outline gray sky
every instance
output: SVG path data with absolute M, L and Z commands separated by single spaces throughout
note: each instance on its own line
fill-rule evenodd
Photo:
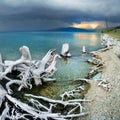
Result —
M 0 0 L 0 31 L 19 30 L 43 30 L 56 28 L 61 27 L 67 27 L 73 24 L 74 23 L 79 23 L 83 21 L 105 21 L 105 20 L 109 21 L 111 25 L 120 25 L 120 0 Z

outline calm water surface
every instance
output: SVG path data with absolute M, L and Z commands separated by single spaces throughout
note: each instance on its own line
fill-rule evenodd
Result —
M 101 44 L 100 38 L 100 34 L 96 33 L 75 33 L 69 32 L 71 33 L 65 32 L 10 32 L 6 33 L 0 33 L 0 52 L 4 57 L 4 59 L 13 60 L 17 59 L 20 57 L 19 48 L 23 45 L 25 45 L 29 47 L 31 52 L 32 59 L 42 59 L 42 57 L 46 54 L 48 50 L 53 48 L 56 49 L 56 52 L 59 53 L 61 52 L 61 48 L 63 43 L 69 43 L 70 47 L 70 51 L 72 55 L 72 57 L 66 61 L 64 60 L 59 60 L 57 63 L 57 67 L 58 71 L 55 73 L 54 77 L 56 77 L 57 81 L 55 82 L 50 83 L 46 84 L 41 90 L 41 86 L 36 87 L 31 90 L 27 91 L 27 92 L 31 92 L 38 95 L 42 95 L 56 98 L 57 97 L 66 90 L 70 90 L 73 89 L 79 85 L 73 82 L 73 81 L 77 79 L 78 78 L 85 77 L 89 70 L 90 70 L 90 66 L 86 61 L 90 56 L 88 53 L 91 51 L 96 50 L 102 47 Z M 86 47 L 87 53 L 86 55 L 82 55 L 81 51 L 84 44 Z

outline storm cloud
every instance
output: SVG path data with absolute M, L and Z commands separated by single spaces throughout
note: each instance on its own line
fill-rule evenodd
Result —
M 120 0 L 94 0 L 0 0 L 0 31 L 19 30 L 43 30 L 52 29 L 60 27 L 65 27 L 69 26 L 74 23 L 79 23 L 82 21 L 105 21 L 107 20 L 110 24 L 111 25 L 119 25 L 120 21 L 120 11 L 119 7 L 120 3 Z

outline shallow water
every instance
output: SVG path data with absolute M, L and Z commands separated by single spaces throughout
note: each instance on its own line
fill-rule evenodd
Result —
M 31 90 L 26 91 L 26 90 L 23 90 L 23 94 L 25 91 L 31 93 L 39 95 L 50 96 L 48 97 L 56 98 L 65 91 L 74 89 L 75 88 L 79 85 L 78 83 L 74 82 L 73 81 L 79 78 L 81 78 L 85 77 L 90 69 L 90 65 L 85 61 L 91 56 L 88 53 L 91 51 L 96 50 L 102 47 L 100 41 L 100 35 L 97 33 L 78 33 L 54 32 L 12 32 L 10 33 L 0 33 L 0 52 L 4 57 L 4 59 L 13 60 L 18 59 L 20 56 L 19 51 L 19 47 L 23 45 L 27 45 L 30 49 L 31 53 L 33 59 L 41 59 L 45 55 L 48 50 L 53 48 L 56 49 L 56 52 L 59 53 L 61 52 L 61 48 L 63 43 L 69 43 L 70 47 L 70 51 L 72 55 L 72 57 L 66 61 L 64 60 L 58 60 L 57 65 L 57 69 L 58 69 L 54 76 L 56 78 L 56 82 L 52 82 L 45 84 L 42 88 L 41 86 L 35 87 Z M 83 56 L 81 51 L 84 44 L 86 46 L 87 54 Z

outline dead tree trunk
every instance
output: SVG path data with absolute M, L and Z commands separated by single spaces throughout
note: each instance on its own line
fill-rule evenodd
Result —
M 69 44 L 68 43 L 64 43 L 62 46 L 61 55 L 64 59 L 65 58 L 71 57 L 71 55 L 69 51 Z

